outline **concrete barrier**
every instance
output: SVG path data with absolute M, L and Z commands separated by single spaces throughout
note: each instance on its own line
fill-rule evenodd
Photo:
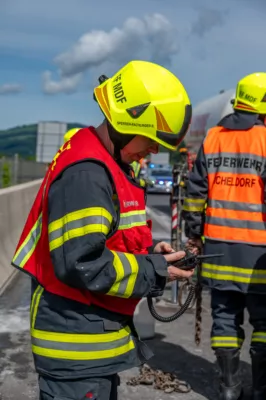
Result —
M 31 207 L 38 190 L 43 179 L 39 179 L 31 182 L 17 185 L 4 189 L 0 189 L 0 295 L 9 284 L 15 275 L 17 270 L 13 267 L 10 264 L 14 254 L 17 243 Z

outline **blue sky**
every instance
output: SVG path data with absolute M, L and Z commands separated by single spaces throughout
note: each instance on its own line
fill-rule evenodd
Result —
M 266 71 L 266 0 L 224 0 L 220 2 L 212 0 L 123 0 L 45 0 L 0 0 L 0 129 L 46 120 L 53 120 L 91 124 L 100 123 L 102 116 L 92 98 L 92 89 L 97 83 L 97 77 L 102 74 L 110 75 L 130 59 L 145 59 L 160 63 L 176 74 L 184 84 L 194 105 L 200 101 L 218 93 L 222 89 L 234 88 L 238 79 L 251 72 Z

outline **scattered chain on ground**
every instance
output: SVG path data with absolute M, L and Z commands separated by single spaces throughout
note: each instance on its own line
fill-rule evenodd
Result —
M 127 383 L 127 385 L 135 386 L 140 385 L 153 385 L 154 389 L 161 390 L 167 393 L 177 392 L 182 393 L 190 393 L 191 389 L 190 385 L 184 381 L 180 381 L 175 374 L 171 373 L 166 373 L 161 370 L 156 370 L 152 368 L 146 364 L 140 367 L 140 372 L 139 376 L 131 378 Z

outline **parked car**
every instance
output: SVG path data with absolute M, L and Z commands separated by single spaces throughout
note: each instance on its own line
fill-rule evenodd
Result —
M 170 193 L 172 190 L 172 170 L 169 166 L 169 168 L 162 168 L 158 169 L 154 168 L 155 169 L 150 169 L 147 174 L 147 179 L 150 183 L 147 189 L 148 194 L 149 193 Z

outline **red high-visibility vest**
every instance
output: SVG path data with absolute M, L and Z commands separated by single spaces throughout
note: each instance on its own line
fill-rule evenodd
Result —
M 148 247 L 152 245 L 152 236 L 146 220 L 144 189 L 131 182 L 99 140 L 94 129 L 92 127 L 82 129 L 60 148 L 49 168 L 30 212 L 18 244 L 12 264 L 35 278 L 48 292 L 87 304 L 94 304 L 109 310 L 132 316 L 139 299 L 124 298 L 72 288 L 61 282 L 55 275 L 50 256 L 48 230 L 48 192 L 53 181 L 69 166 L 82 161 L 89 160 L 100 162 L 109 170 L 113 180 L 119 203 L 119 208 L 120 223 L 114 234 L 106 242 L 106 246 L 113 251 L 135 254 L 146 254 Z M 132 270 L 137 277 L 138 264 L 134 256 Z

